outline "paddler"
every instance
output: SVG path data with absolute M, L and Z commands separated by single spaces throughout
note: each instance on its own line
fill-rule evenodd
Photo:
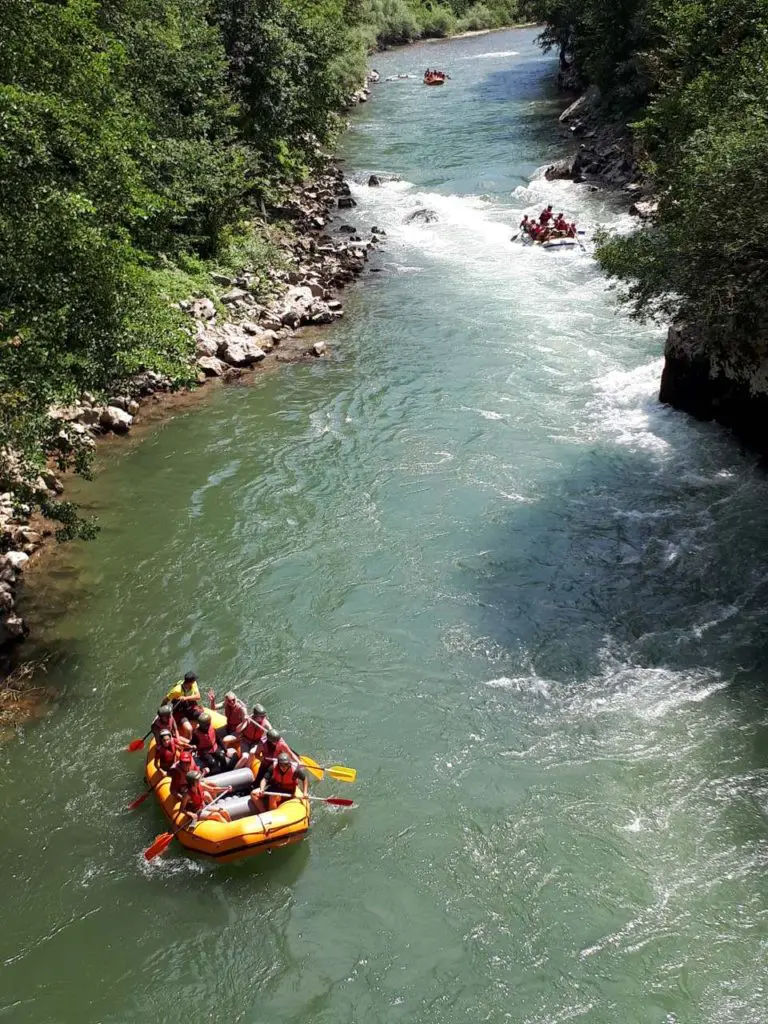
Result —
M 546 208 L 542 210 L 539 217 L 539 221 L 542 226 L 546 226 L 553 217 L 553 207 L 551 203 Z
M 172 708 L 169 704 L 164 704 L 159 708 L 156 716 L 151 725 L 151 729 L 156 741 L 159 741 L 161 732 L 168 730 L 175 738 L 179 733 L 178 726 L 173 717 Z
M 237 734 L 240 744 L 241 756 L 235 767 L 240 768 L 246 766 L 250 759 L 249 754 L 272 727 L 267 717 L 266 710 L 261 704 L 255 704 L 252 713 L 237 729 Z
M 179 727 L 180 733 L 188 739 L 192 737 L 194 712 L 201 708 L 201 696 L 198 686 L 196 673 L 192 672 L 187 672 L 182 680 L 171 689 L 165 699 L 165 704 L 171 704 L 173 708 L 173 715 Z
M 529 218 L 527 214 L 525 214 L 518 227 L 525 233 L 530 233 L 530 225 Z
M 260 766 L 256 778 L 256 784 L 260 783 L 269 768 L 276 763 L 280 754 L 285 753 L 290 759 L 299 760 L 275 728 L 270 728 L 263 739 L 258 743 L 251 756 L 259 760 Z
M 568 229 L 568 224 L 564 217 L 564 214 L 561 212 L 557 214 L 554 223 L 554 227 L 555 231 L 559 232 L 566 233 Z
M 266 799 L 266 807 L 270 810 L 276 809 L 281 803 L 298 795 L 306 796 L 308 791 L 308 781 L 307 776 L 303 769 L 291 759 L 290 755 L 283 751 L 278 755 L 276 763 L 270 766 L 266 771 L 259 786 L 251 794 L 251 802 L 257 807 L 264 809 Z M 270 794 L 265 798 L 265 790 Z
M 188 749 L 184 749 L 179 752 L 177 761 L 171 768 L 169 773 L 170 781 L 170 794 L 179 800 L 183 794 L 187 781 L 187 773 L 197 767 L 194 760 L 192 751 Z
M 221 705 L 217 705 L 214 690 L 208 690 L 208 697 L 211 710 L 221 709 L 226 718 L 226 724 L 216 729 L 216 735 L 220 744 L 228 746 L 234 745 L 234 740 L 239 726 L 244 725 L 248 717 L 246 705 L 236 695 L 232 690 L 227 692 Z M 225 743 L 225 737 L 232 737 L 232 743 Z
M 567 237 L 572 238 L 577 238 L 577 223 L 574 221 L 567 227 L 566 232 Z
M 205 711 L 199 715 L 191 740 L 197 749 L 197 754 L 200 764 L 211 774 L 227 770 L 229 766 L 226 753 L 220 746 L 212 722 L 211 714 Z
M 181 751 L 188 746 L 188 742 L 182 738 L 174 736 L 170 729 L 162 729 L 159 735 L 155 750 L 154 762 L 156 767 L 166 773 L 170 772 L 171 768 L 177 760 Z
M 229 814 L 221 808 L 208 809 L 207 804 L 211 803 L 215 795 L 228 791 L 232 787 L 217 787 L 212 784 L 204 782 L 200 771 L 193 769 L 187 773 L 187 783 L 184 789 L 181 801 L 180 810 L 188 815 L 194 821 L 205 819 L 226 822 L 231 820 Z

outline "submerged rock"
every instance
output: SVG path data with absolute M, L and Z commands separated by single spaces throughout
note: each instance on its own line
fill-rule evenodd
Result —
M 427 208 L 419 208 L 406 215 L 403 220 L 404 223 L 412 223 L 417 222 L 430 223 L 438 221 L 438 215 L 434 210 Z

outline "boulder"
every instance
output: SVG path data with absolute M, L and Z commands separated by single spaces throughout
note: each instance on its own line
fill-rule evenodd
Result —
M 357 230 L 354 226 L 347 224 L 342 224 L 338 229 L 339 233 L 350 234 L 355 234 Z
M 370 83 L 378 83 L 380 80 L 380 73 L 374 69 L 370 69 L 367 73 L 367 81 Z
M 415 223 L 419 222 L 426 223 L 430 223 L 438 221 L 438 216 L 436 212 L 428 208 L 419 208 L 404 216 L 403 223 Z
M 381 178 L 373 173 L 368 179 L 368 183 L 369 187 L 375 187 L 381 185 Z
M 228 338 L 219 345 L 218 354 L 220 359 L 231 366 L 240 367 L 250 366 L 265 358 L 265 352 L 253 341 L 244 337 L 239 340 Z
M 133 422 L 133 416 L 126 411 L 115 406 L 108 406 L 102 412 L 99 421 L 100 425 L 104 430 L 111 431 L 118 434 L 123 434 L 128 432 Z
M 358 204 L 351 195 L 341 195 L 337 200 L 337 205 L 339 209 L 349 209 L 354 207 Z
M 311 354 L 316 357 L 319 357 L 326 353 L 326 343 L 322 340 L 318 340 L 313 343 L 310 350 Z
M 197 319 L 208 321 L 214 319 L 216 315 L 216 310 L 212 300 L 206 297 L 194 301 L 189 308 L 189 313 Z
M 215 356 L 218 348 L 218 339 L 211 335 L 205 335 L 197 339 L 195 347 L 197 357 L 204 357 Z
M 46 488 L 58 494 L 62 493 L 64 489 L 63 485 L 58 477 L 51 471 L 46 469 L 45 469 L 41 471 L 40 476 Z
M 570 179 L 574 177 L 574 157 L 567 157 L 556 162 L 548 166 L 545 171 L 545 178 L 549 180 Z
M 377 226 L 372 226 L 370 230 L 372 234 L 375 234 L 384 236 L 386 235 L 386 231 Z
M 13 550 L 6 553 L 4 557 L 6 565 L 17 571 L 21 570 L 25 564 L 29 561 L 29 555 L 19 550 Z
M 599 89 L 595 86 L 591 86 L 588 90 L 566 108 L 558 118 L 561 123 L 566 123 L 578 117 L 582 117 L 594 108 L 599 103 L 600 97 Z
M 654 201 L 637 201 L 630 206 L 629 213 L 638 217 L 643 220 L 648 219 L 655 214 L 658 208 L 658 203 Z
M 103 411 L 103 409 L 98 407 L 87 407 L 82 409 L 78 417 L 78 422 L 83 425 L 90 426 L 94 426 L 99 425 Z
M 228 365 L 214 355 L 203 355 L 196 360 L 197 366 L 202 370 L 206 377 L 221 377 L 228 371 Z
M 221 302 L 228 305 L 234 304 L 240 302 L 249 297 L 249 292 L 241 288 L 233 288 L 221 296 Z
M 29 632 L 23 619 L 17 615 L 13 614 L 9 614 L 0 618 L 0 644 L 20 639 Z
M 234 283 L 231 277 L 218 273 L 211 273 L 211 280 L 216 284 L 223 287 L 229 287 Z

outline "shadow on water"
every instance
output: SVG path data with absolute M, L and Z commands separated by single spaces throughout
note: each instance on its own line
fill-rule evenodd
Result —
M 511 655 L 521 668 L 543 678 L 565 682 L 595 677 L 607 653 L 645 667 L 684 670 L 707 666 L 735 684 L 765 687 L 766 629 L 768 622 L 768 571 L 759 553 L 768 551 L 768 527 L 763 512 L 767 480 L 747 454 L 736 460 L 728 438 L 712 436 L 715 429 L 680 421 L 714 441 L 689 464 L 676 459 L 660 462 L 655 454 L 600 444 L 572 461 L 565 474 L 551 477 L 533 505 L 519 504 L 494 517 L 480 556 L 461 567 L 480 596 L 481 630 Z

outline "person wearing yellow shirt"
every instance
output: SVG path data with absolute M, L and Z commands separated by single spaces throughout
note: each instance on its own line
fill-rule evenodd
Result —
M 201 696 L 197 681 L 197 675 L 193 672 L 187 672 L 182 680 L 174 685 L 165 698 L 165 703 L 170 703 L 173 708 L 173 716 L 178 725 L 181 735 L 187 739 L 191 739 L 193 728 L 193 722 L 202 710 Z

